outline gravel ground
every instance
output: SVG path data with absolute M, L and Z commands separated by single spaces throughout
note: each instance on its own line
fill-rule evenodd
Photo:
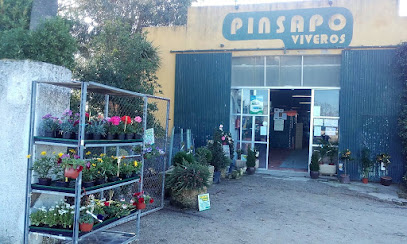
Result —
M 407 243 L 407 207 L 399 206 L 392 203 L 378 201 L 371 197 L 340 187 L 333 187 L 323 182 L 300 178 L 296 180 L 272 177 L 265 175 L 258 174 L 251 176 L 245 176 L 239 180 L 223 180 L 220 184 L 212 186 L 209 190 L 211 203 L 211 210 L 201 212 L 190 210 L 180 210 L 167 204 L 164 209 L 141 218 L 141 238 L 140 243 L 160 243 L 179 244 L 202 243 L 219 243 L 223 244 L 234 243 L 350 243 Z M 124 231 L 132 231 L 132 223 L 127 223 L 114 229 Z

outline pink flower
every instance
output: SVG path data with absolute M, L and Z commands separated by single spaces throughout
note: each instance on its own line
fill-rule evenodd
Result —
M 140 116 L 136 116 L 134 119 L 135 122 L 140 123 L 142 122 L 142 118 Z
M 110 118 L 109 121 L 111 123 L 114 125 L 117 125 L 115 126 L 119 125 L 119 124 L 121 120 L 122 119 L 118 116 L 114 116 Z
M 222 136 L 221 140 L 222 139 L 223 142 L 226 138 L 225 137 L 225 136 Z

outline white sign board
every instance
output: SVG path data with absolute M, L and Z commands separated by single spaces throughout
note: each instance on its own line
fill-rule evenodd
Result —
M 204 194 L 198 195 L 198 207 L 199 211 L 209 210 L 210 208 L 210 202 L 209 193 Z
M 151 128 L 146 130 L 144 136 L 144 140 L 145 144 L 149 145 L 153 145 L 155 143 L 154 138 L 154 128 Z
M 274 120 L 274 131 L 284 131 L 284 120 Z

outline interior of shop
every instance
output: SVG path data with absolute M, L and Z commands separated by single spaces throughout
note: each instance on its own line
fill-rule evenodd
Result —
M 268 169 L 275 170 L 281 170 L 288 169 L 298 171 L 308 171 L 308 162 L 310 130 L 311 89 L 272 89 L 270 92 L 270 126 L 269 133 L 270 133 Z

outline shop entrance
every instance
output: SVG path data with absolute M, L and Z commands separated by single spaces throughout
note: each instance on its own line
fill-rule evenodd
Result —
M 269 119 L 270 123 L 269 134 L 270 139 L 269 146 L 268 169 L 273 170 L 284 170 L 288 169 L 298 171 L 307 171 L 308 169 L 310 134 L 311 108 L 311 89 L 270 89 L 270 115 Z

